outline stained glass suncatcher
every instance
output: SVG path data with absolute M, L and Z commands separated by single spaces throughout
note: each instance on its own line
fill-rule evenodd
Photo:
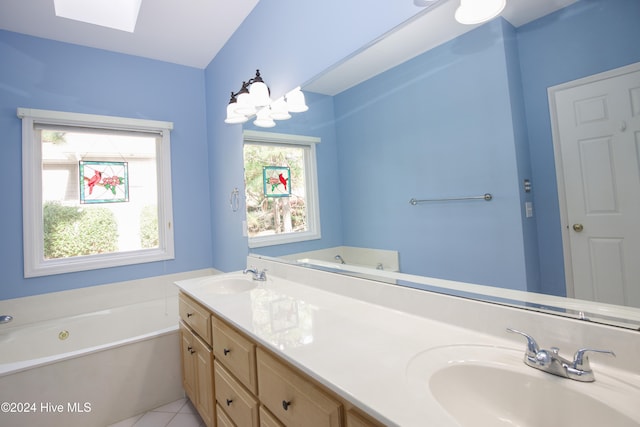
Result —
M 291 175 L 289 167 L 273 166 L 263 166 L 264 193 L 265 197 L 291 197 L 291 186 L 290 179 Z
M 90 161 L 79 161 L 79 167 L 80 189 L 80 203 L 104 203 L 125 202 L 129 202 L 128 162 Z

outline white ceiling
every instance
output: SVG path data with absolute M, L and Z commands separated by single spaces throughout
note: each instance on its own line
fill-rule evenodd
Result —
M 80 45 L 144 57 L 199 68 L 205 68 L 255 6 L 259 0 L 142 0 L 139 16 L 134 33 L 111 29 L 55 16 L 53 0 L 0 0 L 0 29 Z
M 53 0 L 0 0 L 0 29 L 26 34 L 34 36 L 200 68 L 205 68 L 260 0 L 142 0 L 139 17 L 134 34 L 80 22 L 55 16 Z M 408 23 L 393 30 L 376 43 L 312 82 L 304 89 L 333 95 L 474 28 L 456 23 L 453 14 L 460 0 L 439 0 L 435 7 L 417 16 Z M 507 0 L 507 5 L 502 15 L 516 27 L 573 3 L 578 0 Z

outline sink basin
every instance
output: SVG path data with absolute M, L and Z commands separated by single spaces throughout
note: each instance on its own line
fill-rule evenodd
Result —
M 458 425 L 463 427 L 502 426 L 516 426 L 520 427 L 549 426 L 576 427 L 595 426 L 640 427 L 640 412 L 637 408 L 640 397 L 640 389 L 620 379 L 607 375 L 596 368 L 596 383 L 582 383 L 562 378 L 527 367 L 522 361 L 524 349 L 470 345 L 440 347 L 420 353 L 411 360 L 407 368 L 407 378 L 410 384 L 431 396 L 442 410 Z
M 196 286 L 202 294 L 217 294 L 222 295 L 235 294 L 249 291 L 257 287 L 258 281 L 253 280 L 250 276 L 241 274 L 226 274 L 222 275 L 212 276 L 200 280 Z

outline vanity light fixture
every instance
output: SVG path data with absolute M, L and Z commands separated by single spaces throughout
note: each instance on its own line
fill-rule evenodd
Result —
M 257 112 L 256 117 L 254 124 L 259 127 L 270 128 L 276 125 L 274 120 L 271 116 L 271 111 L 270 107 L 264 107 Z
M 140 6 L 142 0 L 54 0 L 55 16 L 69 19 L 119 30 L 133 33 L 137 22 Z
M 256 70 L 256 76 L 242 83 L 241 89 L 237 93 L 231 92 L 230 100 L 227 106 L 227 116 L 224 123 L 233 124 L 238 124 L 246 122 L 251 116 L 256 115 L 256 119 L 253 123 L 259 127 L 275 127 L 275 120 L 285 120 L 291 118 L 290 112 L 303 112 L 308 110 L 303 93 L 299 87 L 289 92 L 285 96 L 273 101 L 270 98 L 270 92 L 268 87 L 264 82 L 260 74 L 259 70 Z
M 460 0 L 460 5 L 455 13 L 455 18 L 459 23 L 467 25 L 473 25 L 488 21 L 497 16 L 502 12 L 506 5 L 506 0 Z

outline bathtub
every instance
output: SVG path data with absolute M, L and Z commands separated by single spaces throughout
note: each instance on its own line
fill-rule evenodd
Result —
M 152 301 L 77 315 L 65 318 L 46 321 L 11 329 L 0 334 L 0 377 L 5 375 L 72 358 L 168 334 L 178 329 L 177 321 L 178 317 L 176 302 L 163 298 Z
M 184 397 L 181 381 L 177 290 L 159 292 L 161 297 L 149 300 L 148 283 L 137 290 L 128 281 L 126 286 L 96 287 L 96 291 L 84 289 L 78 292 L 68 291 L 62 296 L 51 294 L 25 298 L 34 299 L 37 303 L 21 302 L 12 308 L 25 306 L 24 313 L 34 313 L 34 304 L 44 311 L 49 311 L 43 301 L 53 301 L 48 306 L 60 306 L 55 301 L 65 301 L 69 307 L 74 307 L 73 294 L 80 294 L 79 301 L 92 301 L 99 309 L 85 313 L 73 313 L 67 316 L 20 323 L 21 315 L 11 312 L 18 325 L 6 324 L 0 326 L 0 427 L 42 426 L 87 427 L 105 426 Z M 173 275 L 164 281 L 171 281 L 171 288 L 177 276 Z M 111 307 L 100 308 L 106 299 Z M 0 311 L 7 310 L 0 302 Z M 157 285 L 152 289 L 163 288 Z
M 350 266 L 396 272 L 400 272 L 399 261 L 399 255 L 397 251 L 347 246 L 337 246 L 335 247 L 286 255 L 281 257 L 288 260 L 303 263 L 307 260 L 330 263 L 329 267 L 336 268 L 336 263 L 343 268 Z M 346 263 L 341 265 L 341 258 Z

